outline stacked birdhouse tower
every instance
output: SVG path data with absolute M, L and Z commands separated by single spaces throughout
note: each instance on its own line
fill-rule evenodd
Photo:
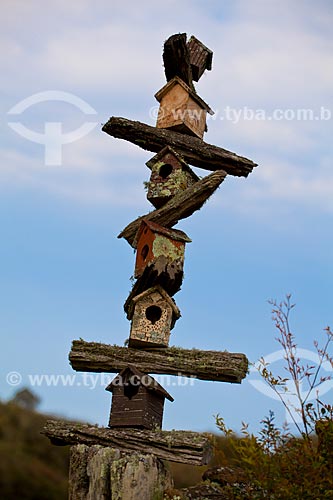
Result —
M 180 220 L 190 216 L 199 209 L 220 185 L 228 174 L 246 177 L 256 165 L 251 160 L 203 141 L 204 134 L 207 129 L 207 115 L 214 113 L 195 90 L 193 80 L 198 81 L 205 71 L 212 68 L 212 51 L 193 36 L 188 41 L 185 33 L 170 37 L 164 44 L 163 59 L 167 82 L 155 95 L 159 105 L 156 127 L 113 116 L 103 127 L 103 131 L 116 138 L 125 139 L 155 154 L 145 163 L 150 172 L 147 188 L 147 199 L 154 206 L 152 211 L 130 223 L 120 234 L 135 250 L 134 285 L 123 307 L 130 323 L 128 345 L 124 347 L 74 340 L 69 360 L 74 370 L 118 373 L 105 389 L 113 394 L 108 428 L 49 422 L 45 432 L 56 444 L 72 444 L 70 475 L 70 498 L 90 499 L 95 498 L 149 499 L 169 485 L 171 481 L 160 460 L 164 459 L 193 464 L 203 464 L 209 461 L 211 447 L 207 435 L 183 431 L 161 431 L 165 399 L 173 401 L 172 396 L 152 377 L 151 373 L 188 376 L 200 379 L 239 383 L 246 376 L 248 363 L 244 354 L 221 351 L 188 350 L 169 346 L 171 332 L 181 314 L 174 297 L 182 286 L 185 252 L 185 246 L 192 241 L 184 232 L 174 227 Z M 199 178 L 189 165 L 212 171 L 207 177 Z M 99 474 L 101 465 L 110 472 L 107 480 L 103 481 Z M 128 484 L 136 485 L 135 493 Z M 84 465 L 77 470 L 78 461 Z M 142 468 L 140 462 L 150 465 Z

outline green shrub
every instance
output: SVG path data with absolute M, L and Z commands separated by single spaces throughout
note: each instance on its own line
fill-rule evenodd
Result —
M 280 305 L 273 301 L 273 320 L 278 332 L 277 340 L 283 348 L 285 356 L 287 377 L 283 378 L 271 372 L 263 357 L 260 361 L 258 371 L 270 388 L 274 390 L 286 410 L 294 421 L 298 434 L 293 436 L 287 425 L 281 429 L 275 424 L 273 412 L 261 421 L 261 429 L 258 435 L 250 434 L 247 424 L 243 424 L 240 437 L 227 427 L 222 416 L 216 415 L 216 425 L 227 438 L 232 451 L 229 465 L 241 467 L 246 475 L 248 484 L 252 486 L 247 497 L 243 490 L 237 494 L 237 488 L 230 487 L 229 495 L 230 499 L 236 499 L 308 500 L 327 500 L 333 498 L 333 411 L 332 406 L 316 398 L 315 403 L 309 403 L 309 398 L 313 391 L 331 377 L 321 375 L 322 364 L 329 361 L 333 369 L 333 359 L 329 351 L 333 337 L 330 327 L 325 328 L 326 340 L 323 347 L 319 347 L 318 342 L 314 342 L 319 361 L 317 366 L 303 365 L 297 355 L 297 346 L 295 337 L 290 328 L 290 313 L 294 306 L 290 301 L 290 295 Z M 287 398 L 293 385 L 293 394 L 297 394 L 298 406 L 292 409 Z M 301 423 L 295 419 L 293 410 L 299 413 Z M 300 391 L 301 384 L 307 384 L 307 392 Z

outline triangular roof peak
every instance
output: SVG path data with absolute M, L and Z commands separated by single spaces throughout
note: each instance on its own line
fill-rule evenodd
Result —
M 166 300 L 171 307 L 176 318 L 178 319 L 181 315 L 179 308 L 177 306 L 174 301 L 169 295 L 160 285 L 156 285 L 156 286 L 150 288 L 146 290 L 132 299 L 132 304 L 135 304 L 134 305 L 139 301 L 152 294 L 153 293 L 159 293 L 164 300 Z
M 164 96 L 171 88 L 177 84 L 181 86 L 185 90 L 189 93 L 193 100 L 194 100 L 204 109 L 211 115 L 215 113 L 206 102 L 195 92 L 182 80 L 177 76 L 175 76 L 155 94 L 155 97 L 158 102 L 160 102 Z
M 171 146 L 167 145 L 162 149 L 149 160 L 145 164 L 151 169 L 155 163 L 159 161 L 165 154 L 170 153 L 174 155 L 177 159 L 184 167 L 188 167 L 188 165 L 181 154 L 174 150 Z
M 130 375 L 130 380 L 134 386 L 136 385 L 140 385 L 144 386 L 147 390 L 155 392 L 173 402 L 174 400 L 170 394 L 150 375 L 142 372 L 133 365 L 128 365 L 117 375 L 105 389 L 106 390 L 112 393 L 115 387 L 118 387 L 125 383 L 127 376 Z
M 152 169 L 155 164 L 165 155 L 168 153 L 170 153 L 176 157 L 177 159 L 181 164 L 183 169 L 189 172 L 196 181 L 200 180 L 199 179 L 199 178 L 195 173 L 189 166 L 181 154 L 174 150 L 171 146 L 167 145 L 149 160 L 145 163 L 148 167 L 148 168 Z

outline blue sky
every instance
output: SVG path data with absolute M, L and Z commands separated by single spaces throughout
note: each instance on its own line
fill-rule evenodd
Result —
M 291 293 L 297 305 L 291 322 L 300 347 L 313 351 L 313 340 L 323 338 L 323 327 L 332 324 L 332 218 L 333 212 L 332 119 L 289 119 L 301 109 L 311 109 L 317 118 L 321 109 L 333 114 L 333 7 L 331 1 L 226 1 L 112 2 L 108 1 L 52 2 L 11 0 L 1 2 L 1 96 L 0 227 L 0 329 L 2 342 L 0 376 L 0 399 L 9 399 L 17 388 L 6 383 L 6 375 L 14 370 L 22 375 L 22 385 L 29 385 L 30 374 L 73 374 L 67 359 L 73 338 L 122 345 L 130 332 L 122 307 L 130 289 L 134 265 L 133 249 L 116 235 L 130 221 L 151 209 L 142 186 L 150 173 L 144 163 L 153 155 L 123 141 L 116 140 L 101 132 L 101 124 L 114 114 L 154 125 L 155 92 L 165 84 L 161 55 L 165 38 L 180 31 L 195 35 L 214 51 L 213 70 L 205 74 L 195 88 L 216 113 L 209 121 L 205 140 L 252 159 L 260 165 L 246 180 L 229 176 L 203 209 L 178 225 L 193 239 L 186 249 L 185 278 L 182 290 L 174 297 L 183 314 L 172 333 L 171 343 L 182 347 L 244 352 L 252 362 L 279 349 L 267 301 Z M 252 374 L 240 386 L 196 381 L 190 386 L 165 386 L 176 400 L 165 405 L 164 428 L 214 430 L 213 414 L 220 413 L 236 429 L 246 420 L 254 431 L 271 408 L 281 424 L 285 416 L 279 404 L 251 386 Z M 63 146 L 61 165 L 45 165 L 44 146 L 24 139 L 7 124 L 14 119 L 7 112 L 26 97 L 50 90 L 76 95 L 96 110 L 96 128 L 83 138 Z M 41 410 L 106 425 L 111 399 L 99 379 L 94 390 L 78 378 L 75 386 L 33 387 L 42 399 Z M 32 130 L 43 133 L 45 122 L 61 122 L 65 133 L 77 129 L 88 117 L 69 103 L 45 102 L 30 107 L 16 119 Z M 246 119 L 246 110 L 265 110 L 266 119 Z M 226 107 L 240 113 L 241 119 L 225 119 Z M 269 119 L 277 108 L 285 112 L 284 119 Z M 332 399 L 332 388 L 325 397 Z M 196 169 L 199 176 L 207 173 Z

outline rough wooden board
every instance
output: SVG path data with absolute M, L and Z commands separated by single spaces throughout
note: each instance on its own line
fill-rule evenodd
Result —
M 199 433 L 188 431 L 163 431 L 159 430 L 153 431 L 134 429 L 113 429 L 80 424 L 74 424 L 63 421 L 57 421 L 51 420 L 46 423 L 43 432 L 50 440 L 53 444 L 60 445 L 75 445 L 79 444 L 92 445 L 99 445 L 118 449 L 126 452 L 133 451 L 148 455 L 152 454 L 160 459 L 195 465 L 203 465 L 208 463 L 212 457 L 212 435 L 207 433 Z
M 107 123 L 102 127 L 102 130 L 113 137 L 127 140 L 146 150 L 157 153 L 167 145 L 173 148 L 184 157 L 185 161 L 194 166 L 211 171 L 222 170 L 231 175 L 247 177 L 256 165 L 253 161 L 222 148 L 207 143 L 201 139 L 169 130 L 156 128 L 137 121 L 134 121 L 119 117 L 111 117 Z
M 192 215 L 195 211 L 199 210 L 208 199 L 220 185 L 227 175 L 223 170 L 219 170 L 208 175 L 183 191 L 176 195 L 164 205 L 160 208 L 138 218 L 130 223 L 118 236 L 118 238 L 125 238 L 132 247 L 136 249 L 136 236 L 143 219 L 153 222 L 165 227 L 169 228 L 177 224 L 179 220 L 186 218 Z
M 194 36 L 192 35 L 189 40 L 187 44 L 190 56 L 190 60 L 193 80 L 198 81 L 201 77 L 206 69 L 211 71 L 212 65 L 213 52 Z
M 82 340 L 77 340 L 73 342 L 69 358 L 72 368 L 77 371 L 95 372 L 116 373 L 131 364 L 144 373 L 165 374 L 180 376 L 192 377 L 203 380 L 217 381 L 235 383 L 240 383 L 246 376 L 248 368 L 248 360 L 244 354 L 215 351 L 203 351 L 195 349 L 185 349 L 176 347 L 147 349 L 134 349 L 91 342 L 86 342 Z

